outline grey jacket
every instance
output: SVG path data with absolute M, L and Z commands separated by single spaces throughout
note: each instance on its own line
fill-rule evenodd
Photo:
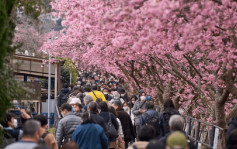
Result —
M 134 105 L 132 111 L 135 117 L 134 122 L 136 126 L 140 126 L 140 120 L 142 113 L 139 112 L 139 109 L 145 110 L 145 108 L 146 100 L 143 104 L 140 100 L 137 100 Z
M 56 140 L 59 148 L 62 144 L 62 143 L 63 138 L 65 143 L 66 142 L 72 140 L 72 135 L 77 126 L 81 124 L 81 118 L 77 116 L 72 112 L 68 112 L 65 116 L 65 117 L 60 120 L 58 124 L 58 127 L 56 133 Z

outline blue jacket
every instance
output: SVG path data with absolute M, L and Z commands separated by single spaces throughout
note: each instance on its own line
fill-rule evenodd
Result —
M 77 146 L 81 149 L 108 149 L 109 145 L 108 139 L 105 133 L 104 134 L 104 130 L 100 125 L 93 123 L 89 123 L 87 124 L 83 124 L 78 126 L 75 130 L 73 134 L 72 140 L 75 142 L 76 142 Z

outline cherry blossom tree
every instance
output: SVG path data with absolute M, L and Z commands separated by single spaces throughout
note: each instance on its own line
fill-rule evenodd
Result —
M 211 121 L 222 127 L 226 127 L 226 120 L 237 114 L 237 83 L 237 66 L 236 61 L 237 55 L 236 51 L 237 43 L 236 31 L 237 19 L 237 2 L 232 0 L 200 0 L 196 1 L 178 0 L 174 1 L 160 0 L 132 0 L 128 1 L 124 0 L 96 0 L 92 1 L 84 0 L 79 1 L 75 0 L 66 1 L 60 0 L 55 0 L 52 4 L 53 8 L 59 11 L 56 15 L 65 17 L 63 23 L 68 28 L 60 32 L 60 37 L 50 45 L 46 43 L 40 49 L 52 49 L 52 52 L 60 56 L 67 57 L 80 62 L 80 66 L 84 68 L 89 68 L 94 67 L 100 70 L 111 72 L 124 78 L 130 84 L 130 88 L 136 89 L 143 88 L 161 103 L 168 98 L 174 99 L 177 108 L 182 108 L 188 114 Z

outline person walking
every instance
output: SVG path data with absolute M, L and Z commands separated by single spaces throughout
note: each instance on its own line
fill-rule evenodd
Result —
M 82 115 L 82 124 L 78 126 L 77 127 L 73 133 L 72 138 L 73 141 L 76 142 L 77 146 L 81 149 L 108 149 L 109 143 L 108 139 L 103 129 L 100 125 L 96 124 L 92 117 L 91 117 L 90 113 L 87 112 Z
M 122 103 L 119 101 L 113 101 L 115 102 L 111 105 L 114 107 L 118 114 L 118 117 L 121 123 L 123 130 L 124 135 L 125 147 L 126 148 L 128 147 L 128 143 L 134 139 L 135 138 L 135 134 L 133 130 L 133 126 L 132 121 L 128 113 L 124 111 L 124 109 L 122 107 Z
M 137 134 L 140 128 L 140 123 L 141 115 L 147 111 L 145 109 L 146 97 L 142 95 L 143 96 L 139 96 L 139 98 L 135 103 L 133 107 L 132 111 L 135 117 L 134 119 L 134 123 L 136 128 L 136 132 Z
M 79 124 L 81 124 L 81 118 L 75 115 L 72 111 L 72 106 L 70 104 L 64 103 L 61 107 L 61 113 L 63 117 L 60 121 L 59 121 L 57 130 L 56 131 L 56 139 L 58 146 L 59 147 L 60 147 L 65 143 L 71 140 L 72 140 L 72 135 L 74 131 Z
M 61 105 L 67 102 L 69 98 L 70 93 L 71 95 L 71 90 L 70 92 L 69 87 L 67 83 L 64 83 L 63 87 L 60 92 L 59 96 L 57 98 L 58 102 L 57 100 L 58 107 L 61 107 Z
M 85 104 L 83 108 L 84 111 L 87 111 L 87 108 L 90 102 L 94 101 L 93 100 L 92 96 L 88 95 L 86 95 L 83 99 L 84 104 Z
M 50 149 L 58 149 L 57 143 L 53 134 L 48 132 L 47 130 L 48 124 L 47 117 L 43 115 L 38 115 L 34 117 L 34 119 L 40 122 L 41 126 L 40 131 L 40 135 L 42 140 L 41 141 L 45 143 L 49 148 L 50 146 Z
M 147 124 L 151 125 L 155 128 L 156 132 L 156 136 L 159 138 L 163 137 L 162 136 L 162 132 L 161 128 L 162 128 L 161 126 L 160 113 L 159 113 L 154 110 L 154 106 L 153 102 L 149 101 L 147 102 L 146 102 L 145 106 L 146 112 L 142 114 L 140 122 L 140 127 L 142 127 L 142 126 Z
M 18 125 L 18 121 L 15 119 L 15 115 L 9 112 L 10 113 L 6 113 L 3 119 L 3 123 L 2 121 L 1 123 L 3 127 L 3 129 L 5 133 L 4 138 L 5 136 L 5 140 L 3 142 L 4 145 L 6 145 L 10 144 L 10 142 L 12 143 L 17 141 L 22 137 L 23 133 L 23 131 L 19 129 L 17 129 Z
M 37 144 L 40 140 L 40 131 L 41 125 L 40 127 L 40 122 L 39 122 L 35 120 L 28 120 L 24 123 L 23 128 L 23 136 L 21 140 L 12 144 L 8 145 L 5 149 L 33 149 L 39 144 Z
M 88 95 L 90 95 L 93 99 L 93 101 L 97 101 L 95 100 L 99 98 L 102 99 L 102 101 L 106 102 L 106 99 L 104 95 L 101 91 L 98 91 L 98 89 L 97 85 L 93 84 L 95 85 L 92 85 L 92 88 L 91 93 L 90 91 Z
M 167 144 L 167 139 L 170 135 L 171 134 L 174 132 L 179 132 L 183 134 L 188 138 L 186 135 L 185 131 L 183 131 L 185 121 L 183 117 L 180 115 L 172 115 L 170 118 L 169 122 L 168 126 L 169 125 L 170 132 L 168 133 L 163 137 L 159 139 L 159 138 L 154 139 L 152 142 L 150 142 L 148 146 L 151 144 L 156 143 L 154 142 L 158 143 L 158 142 L 162 144 L 162 146 L 166 146 Z M 188 143 L 189 149 L 196 149 L 196 147 L 193 141 L 192 140 L 188 140 Z
M 100 125 L 104 130 L 105 132 L 107 131 L 106 128 L 105 122 L 103 118 L 104 117 L 101 117 L 98 113 L 97 115 L 98 111 L 98 104 L 95 102 L 90 102 L 87 108 L 87 110 L 91 115 L 91 116 L 95 122 L 96 123 Z
M 171 99 L 167 99 L 164 103 L 164 111 L 161 113 L 161 117 L 162 131 L 164 137 L 167 133 L 171 132 L 170 131 L 169 124 L 170 117 L 173 115 L 180 115 L 179 111 L 175 109 L 173 101 Z
M 146 125 L 142 126 L 138 133 L 138 141 L 134 142 L 131 146 L 128 147 L 128 149 L 146 149 L 147 145 L 148 145 L 150 140 L 154 139 L 156 134 L 155 132 L 155 128 L 153 126 L 149 125 Z
M 103 117 L 104 120 L 107 125 L 108 129 L 107 127 L 107 135 L 109 139 L 110 144 L 109 148 L 112 149 L 114 149 L 116 146 L 116 139 L 118 136 L 118 132 L 119 126 L 115 116 L 113 115 L 115 114 L 110 113 L 108 107 L 107 103 L 105 102 L 101 102 L 99 105 L 99 113 L 100 111 L 99 115 L 102 117 Z M 109 127 L 111 127 L 115 128 L 117 134 L 116 138 L 115 136 L 110 136 L 109 131 L 110 128 Z M 107 124 L 112 124 L 110 125 Z

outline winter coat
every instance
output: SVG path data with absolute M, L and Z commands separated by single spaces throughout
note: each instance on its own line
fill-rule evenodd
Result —
M 111 121 L 117 131 L 118 131 L 119 127 L 119 125 L 117 121 L 115 116 L 113 116 L 115 115 L 109 112 L 100 112 L 99 115 L 104 119 L 105 123 L 108 123 L 109 121 L 109 113 L 111 116 Z M 116 138 L 109 138 L 110 142 L 112 142 L 116 140 Z
M 100 125 L 104 130 L 106 132 L 107 131 L 106 128 L 105 122 L 103 118 L 104 117 L 102 117 L 99 115 L 93 112 L 91 112 L 91 116 L 95 122 L 96 123 Z
M 142 103 L 140 100 L 137 100 L 134 105 L 132 111 L 135 117 L 134 122 L 136 126 L 139 126 L 140 124 L 140 120 L 142 113 L 139 112 L 139 109 L 145 110 L 145 107 L 146 101 Z
M 165 112 L 162 112 L 161 117 L 162 131 L 164 137 L 165 135 L 166 134 L 170 132 L 169 125 L 169 120 L 172 115 L 180 115 L 179 111 L 173 108 L 167 108 L 163 111 Z
M 119 108 L 119 109 L 116 110 L 118 114 L 118 117 L 122 125 L 124 137 L 124 141 L 126 142 L 131 141 L 134 137 L 135 139 L 135 137 L 132 121 L 128 113 L 124 111 L 125 110 Z
M 65 142 L 70 141 L 72 138 L 72 134 L 73 132 L 80 123 L 81 125 L 81 118 L 77 116 L 72 112 L 68 112 L 65 116 L 66 117 L 64 117 L 59 121 L 58 126 L 56 133 L 56 140 L 59 147 L 63 144 L 62 143 L 63 137 L 65 141 Z
M 67 93 L 69 98 L 69 94 L 72 92 L 67 88 L 62 88 L 62 89 L 58 97 L 58 107 L 61 107 L 61 105 L 67 102 L 67 99 L 63 99 L 63 97 L 67 95 Z
M 109 144 L 108 139 L 103 129 L 100 125 L 93 123 L 86 123 L 88 124 L 83 124 L 78 126 L 73 133 L 72 138 L 73 141 L 76 142 L 77 146 L 81 149 L 108 149 Z

